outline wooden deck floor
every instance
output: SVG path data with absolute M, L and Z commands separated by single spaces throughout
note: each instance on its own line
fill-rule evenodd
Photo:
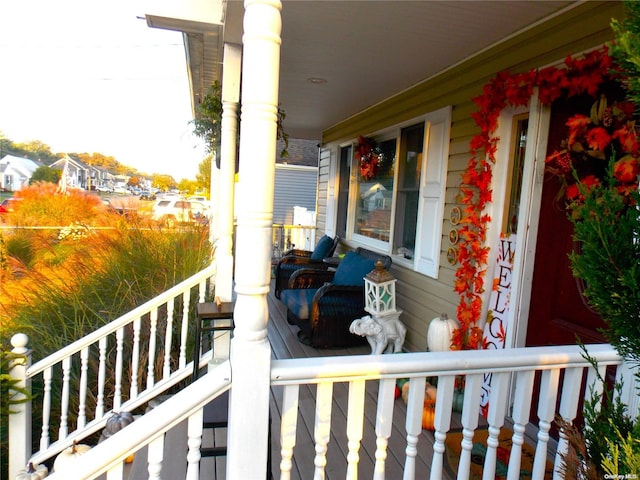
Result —
M 268 336 L 271 343 L 273 358 L 278 359 L 361 354 L 369 354 L 370 350 L 368 346 L 344 349 L 317 349 L 301 344 L 297 338 L 298 327 L 288 325 L 286 318 L 286 307 L 270 293 L 268 300 L 270 317 L 268 327 Z M 293 460 L 292 479 L 306 480 L 313 477 L 315 452 L 313 439 L 315 412 L 315 385 L 301 387 L 300 394 L 298 428 Z M 326 472 L 326 480 L 345 478 L 347 463 L 347 450 L 346 429 L 348 386 L 344 384 L 339 384 L 334 387 L 332 411 L 331 439 L 328 446 Z M 359 478 L 372 478 L 375 462 L 376 439 L 374 434 L 378 381 L 367 382 L 365 412 L 365 433 L 359 453 Z M 406 444 L 404 427 L 405 423 L 406 408 L 403 401 L 398 399 L 394 409 L 394 419 L 392 435 L 389 441 L 386 465 L 386 478 L 393 479 L 402 478 Z M 418 442 L 418 457 L 416 463 L 416 478 L 428 478 L 431 460 L 430 456 L 433 433 L 423 431 Z M 271 403 L 272 427 L 272 438 L 279 439 L 282 401 L 282 387 L 273 387 Z M 272 442 L 272 478 L 280 478 L 280 453 L 276 442 Z

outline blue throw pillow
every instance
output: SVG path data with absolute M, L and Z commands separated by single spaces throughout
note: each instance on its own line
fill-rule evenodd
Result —
M 375 268 L 375 262 L 352 251 L 347 253 L 339 265 L 334 276 L 332 283 L 337 285 L 354 286 L 364 286 L 364 277 Z
M 310 258 L 313 260 L 319 261 L 325 258 L 329 253 L 333 245 L 334 240 L 330 236 L 324 235 L 319 241 L 314 249 Z

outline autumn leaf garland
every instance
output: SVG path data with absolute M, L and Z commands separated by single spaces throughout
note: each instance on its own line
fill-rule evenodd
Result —
M 552 67 L 521 73 L 512 74 L 507 71 L 499 73 L 483 89 L 482 95 L 473 99 L 479 110 L 471 114 L 481 132 L 470 141 L 471 157 L 461 180 L 460 201 L 464 206 L 459 236 L 460 240 L 457 259 L 459 263 L 453 288 L 460 297 L 457 314 L 460 327 L 454 332 L 451 349 L 478 349 L 482 343 L 482 331 L 478 325 L 480 319 L 484 289 L 484 279 L 487 271 L 489 248 L 486 244 L 487 227 L 491 218 L 485 211 L 487 204 L 492 201 L 492 169 L 496 159 L 496 153 L 499 139 L 495 134 L 500 113 L 507 106 L 527 106 L 536 87 L 538 91 L 538 98 L 542 104 L 549 105 L 561 96 L 570 97 L 586 93 L 595 97 L 604 82 L 613 78 L 612 62 L 606 47 L 579 58 L 567 57 L 562 68 Z M 603 132 L 595 131 L 589 141 L 600 146 L 606 139 Z M 631 166 L 622 164 L 620 168 L 621 174 L 631 177 L 636 170 Z M 621 141 L 635 142 L 635 131 L 632 140 L 626 138 Z

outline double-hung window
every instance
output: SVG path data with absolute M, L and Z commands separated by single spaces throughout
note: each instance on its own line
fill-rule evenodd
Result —
M 409 123 L 373 136 L 379 148 L 379 156 L 376 174 L 370 178 L 364 178 L 360 173 L 351 145 L 343 146 L 340 152 L 340 197 L 337 207 L 337 225 L 344 229 L 347 238 L 392 255 L 396 263 L 437 278 L 440 255 L 450 128 L 450 108 L 446 107 Z M 345 180 L 348 176 L 347 167 L 350 163 L 351 169 L 348 203 Z

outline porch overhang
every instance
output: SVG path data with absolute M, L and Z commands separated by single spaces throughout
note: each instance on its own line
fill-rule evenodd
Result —
M 183 36 L 192 112 L 197 116 L 197 107 L 206 93 L 210 85 L 222 78 L 222 63 L 224 26 L 227 0 L 208 1 L 204 0 L 190 0 L 185 2 L 164 2 L 154 5 L 153 12 L 144 14 L 148 27 L 181 32 Z
M 279 104 L 286 113 L 286 132 L 293 138 L 320 140 L 323 132 L 340 122 L 446 70 L 485 49 L 554 16 L 584 3 L 576 0 L 533 0 L 528 2 L 501 0 L 442 2 L 403 0 L 382 0 L 367 2 L 343 0 L 315 0 L 301 1 L 283 0 L 282 5 L 282 44 L 280 62 Z M 184 32 L 187 68 L 189 73 L 192 106 L 196 106 L 214 81 L 221 81 L 222 43 L 242 44 L 244 2 L 239 0 L 218 0 L 212 3 L 223 6 L 223 25 L 214 27 L 209 15 L 197 13 L 198 0 L 190 0 L 187 5 L 194 5 L 192 14 L 180 16 L 167 10 L 148 15 L 151 26 Z

